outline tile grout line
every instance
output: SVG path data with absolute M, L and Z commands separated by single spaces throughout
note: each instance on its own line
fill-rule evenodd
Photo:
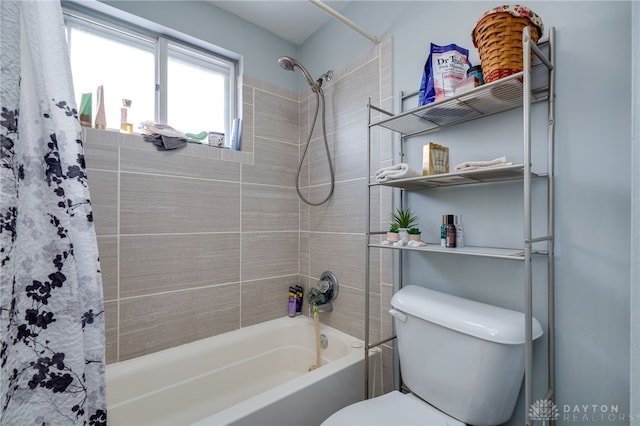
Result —
M 124 173 L 133 175 L 148 176 L 178 179 L 190 180 L 211 182 L 220 183 L 239 184 L 240 180 L 225 179 L 217 178 L 208 178 L 192 176 L 187 176 L 175 174 L 168 174 L 155 172 L 127 171 L 119 170 L 118 174 Z
M 242 312 L 243 308 L 242 303 L 243 286 L 242 267 L 242 233 L 243 227 L 242 223 L 243 203 L 242 204 L 243 196 L 243 181 L 242 176 L 243 168 L 241 164 L 240 170 L 239 201 L 239 227 L 240 231 L 238 236 L 239 240 L 239 266 L 238 264 L 239 272 L 239 298 L 238 305 L 239 309 L 238 328 L 242 328 Z
M 212 284 L 200 285 L 193 287 L 171 289 L 159 291 L 152 293 L 136 294 L 122 297 L 122 300 L 128 300 L 143 299 L 143 298 L 160 296 L 174 294 L 184 293 L 219 287 L 234 286 L 232 285 L 240 284 L 240 281 L 229 281 L 231 282 L 214 283 Z
M 242 219 L 243 215 L 243 198 L 244 176 L 244 164 L 240 164 L 239 189 L 239 236 L 238 234 L 239 242 L 239 261 L 238 266 L 239 288 L 238 313 L 238 329 L 242 328 L 243 306 L 242 299 L 244 289 L 242 272 L 243 268 L 243 240 L 242 235 L 243 227 L 243 223 Z M 255 132 L 255 123 L 256 119 L 255 110 L 255 96 L 256 88 L 252 87 L 251 93 L 252 125 L 253 127 L 251 132 L 253 138 L 252 149 L 255 155 L 256 150 L 255 147 L 255 141 L 256 137 Z M 255 163 L 255 156 L 254 158 L 254 165 Z
M 120 183 L 121 149 L 119 146 L 117 152 L 118 153 L 117 162 L 118 160 L 116 199 L 116 249 L 117 253 L 116 260 L 116 267 L 117 271 L 116 278 L 116 362 L 120 362 L 120 320 L 121 316 L 120 289 L 121 251 L 120 231 L 120 206 L 121 208 L 120 199 Z
M 301 254 L 302 236 L 302 215 L 301 202 L 300 198 L 296 195 L 298 202 L 298 260 L 298 275 L 297 279 L 300 283 L 301 280 L 302 264 Z M 302 105 L 299 94 L 298 95 L 297 103 L 298 107 L 297 121 L 298 133 L 298 158 L 300 155 L 300 137 Z

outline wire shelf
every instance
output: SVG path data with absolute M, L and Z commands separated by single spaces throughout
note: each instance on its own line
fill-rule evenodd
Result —
M 430 132 L 438 129 L 502 112 L 523 107 L 523 86 L 522 82 L 523 72 L 519 72 L 505 78 L 480 86 L 458 95 L 451 97 L 398 114 L 371 124 L 370 126 L 380 126 L 407 136 Z M 548 89 L 546 85 L 542 84 L 532 91 L 532 104 L 548 99 Z
M 374 182 L 369 185 L 374 186 L 378 185 L 399 188 L 406 190 L 412 190 L 439 187 L 506 181 L 518 180 L 522 180 L 524 176 L 524 164 L 515 165 L 495 167 L 443 174 L 391 180 L 386 182 Z M 546 174 L 531 173 L 532 178 L 546 176 Z
M 425 246 L 417 247 L 411 247 L 407 246 L 399 247 L 395 247 L 378 243 L 370 243 L 369 247 L 375 248 L 422 252 L 428 252 L 458 255 L 486 257 L 510 260 L 516 260 L 520 261 L 524 260 L 524 250 L 516 248 L 478 247 L 480 246 L 466 246 L 462 248 L 446 248 L 439 245 L 439 243 L 429 243 Z

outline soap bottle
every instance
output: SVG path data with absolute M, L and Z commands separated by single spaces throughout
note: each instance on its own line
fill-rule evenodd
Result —
M 447 215 L 446 236 L 446 248 L 456 248 L 456 234 L 455 219 L 453 214 Z
M 107 127 L 104 100 L 104 89 L 102 85 L 97 87 L 97 112 L 95 120 L 95 128 L 97 129 L 106 130 Z
M 447 219 L 447 215 L 442 215 L 442 224 L 440 230 L 440 243 L 441 247 L 446 247 L 446 237 Z
M 461 220 L 461 215 L 457 215 L 456 218 L 456 234 L 455 243 L 457 248 L 462 248 L 464 247 L 463 226 Z
M 92 93 L 83 93 L 81 97 L 80 116 L 80 122 L 81 126 L 90 127 L 92 126 Z
M 297 291 L 295 287 L 289 287 L 288 300 L 288 316 L 291 317 L 295 317 L 296 315 L 297 297 Z
M 133 132 L 133 124 L 128 121 L 128 114 L 131 107 L 132 101 L 128 99 L 122 99 L 121 118 L 121 132 L 132 134 Z

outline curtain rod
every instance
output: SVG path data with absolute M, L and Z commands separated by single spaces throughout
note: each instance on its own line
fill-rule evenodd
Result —
M 381 41 L 378 37 L 371 35 L 367 32 L 361 27 L 338 12 L 325 4 L 320 0 L 307 0 L 312 4 L 325 12 L 347 26 L 359 33 L 373 42 L 373 43 L 377 44 Z

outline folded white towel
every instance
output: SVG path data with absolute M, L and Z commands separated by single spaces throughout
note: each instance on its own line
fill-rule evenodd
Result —
M 407 244 L 407 246 L 412 247 L 420 247 L 428 245 L 424 242 L 420 240 L 419 241 L 415 240 L 410 240 Z
M 503 156 L 492 160 L 486 161 L 474 161 L 464 162 L 459 164 L 455 166 L 455 171 L 463 171 L 476 169 L 481 168 L 486 168 L 491 167 L 511 165 L 513 163 L 508 163 L 506 157 Z
M 485 166 L 481 166 L 469 167 L 458 170 L 455 171 L 457 172 L 464 172 L 476 170 L 484 170 L 504 167 L 513 165 L 513 163 L 511 162 L 505 162 L 507 163 L 502 163 L 494 165 Z
M 389 180 L 421 176 L 421 173 L 413 169 L 406 163 L 399 163 L 394 165 L 382 168 L 377 170 L 374 175 L 376 181 L 381 182 L 385 182 Z

